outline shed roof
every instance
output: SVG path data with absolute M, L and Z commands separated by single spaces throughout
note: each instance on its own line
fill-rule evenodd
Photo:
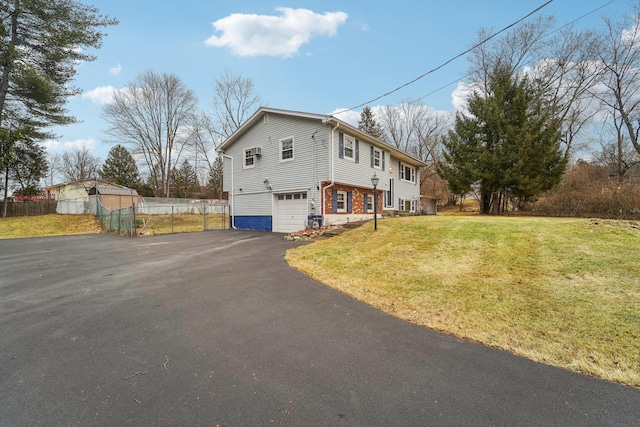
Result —
M 125 187 L 119 188 L 99 186 L 97 188 L 97 194 L 102 195 L 108 195 L 131 196 L 138 196 L 137 190 Z M 96 187 L 94 187 L 89 190 L 90 195 L 96 194 Z

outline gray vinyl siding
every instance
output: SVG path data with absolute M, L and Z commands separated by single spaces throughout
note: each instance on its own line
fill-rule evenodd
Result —
M 233 191 L 237 214 L 272 215 L 272 193 L 282 193 L 307 190 L 308 201 L 315 200 L 319 208 L 319 192 L 317 188 L 321 182 L 329 179 L 328 150 L 330 143 L 328 128 L 319 121 L 270 113 L 267 122 L 260 120 L 245 132 L 241 138 L 224 152 L 234 159 L 234 174 Z M 280 161 L 280 139 L 294 137 L 293 160 Z M 244 157 L 244 148 L 261 147 L 262 155 L 256 158 L 255 167 L 243 169 Z M 224 158 L 224 190 L 231 192 L 231 174 L 230 159 Z M 270 193 L 266 188 L 264 181 L 267 177 L 272 189 Z M 268 194 L 268 204 L 265 200 L 263 194 Z
M 236 193 L 234 197 L 235 212 L 234 215 L 239 216 L 272 216 L 273 194 L 264 192 L 266 193 L 248 194 Z
M 400 179 L 399 160 L 396 158 L 392 158 L 391 166 L 393 167 L 393 171 L 392 176 L 395 180 L 396 189 L 394 197 L 394 208 L 398 210 L 398 199 L 419 199 L 420 195 L 420 188 L 419 181 L 420 183 L 419 169 L 416 168 L 416 183 L 406 182 Z
M 337 182 L 365 188 L 372 188 L 371 179 L 374 174 L 381 179 L 377 188 L 380 190 L 388 190 L 389 186 L 389 182 L 390 152 L 384 149 L 385 165 L 384 169 L 375 168 L 371 167 L 371 145 L 359 139 L 359 158 L 357 163 L 353 160 L 345 158 L 340 158 L 339 135 L 342 130 L 338 129 L 334 131 L 334 180 Z M 347 131 L 344 135 L 348 135 Z

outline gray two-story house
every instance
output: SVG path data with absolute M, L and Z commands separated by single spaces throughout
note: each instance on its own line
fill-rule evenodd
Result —
M 374 211 L 380 215 L 387 211 L 416 211 L 420 205 L 420 167 L 425 165 L 422 161 L 375 138 L 332 116 L 284 110 L 262 107 L 219 147 L 218 151 L 223 157 L 224 191 L 228 192 L 231 209 L 230 222 L 233 228 L 288 232 L 326 225 L 373 218 Z M 372 178 L 374 174 L 378 179 L 378 206 L 375 210 Z

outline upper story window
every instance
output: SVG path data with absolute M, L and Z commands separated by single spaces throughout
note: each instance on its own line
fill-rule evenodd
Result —
M 251 168 L 255 166 L 255 159 L 256 157 L 254 148 L 244 149 L 244 157 L 243 168 Z
M 354 159 L 355 145 L 355 141 L 354 139 L 350 137 L 345 135 L 344 142 L 344 157 L 352 160 Z
M 294 159 L 294 141 L 293 137 L 280 140 L 280 161 L 286 161 Z
M 344 159 L 348 159 L 354 161 L 355 163 L 359 163 L 359 140 L 339 132 L 339 158 Z
M 407 164 L 403 163 L 400 163 L 400 177 L 402 181 L 410 182 L 415 183 L 416 181 L 416 168 Z
M 378 149 L 379 148 L 372 147 L 372 154 L 373 152 L 372 161 L 372 165 L 374 168 L 381 169 L 383 168 L 383 157 L 382 150 Z

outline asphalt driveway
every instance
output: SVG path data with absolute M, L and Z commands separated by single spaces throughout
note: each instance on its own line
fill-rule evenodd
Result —
M 61 425 L 134 425 L 227 426 L 298 425 L 302 426 L 553 425 L 640 425 L 640 391 L 521 359 L 504 352 L 470 343 L 395 319 L 312 280 L 287 266 L 283 259 L 284 251 L 293 246 L 278 234 L 228 230 L 130 239 L 103 234 L 49 238 L 0 240 L 0 426 Z

